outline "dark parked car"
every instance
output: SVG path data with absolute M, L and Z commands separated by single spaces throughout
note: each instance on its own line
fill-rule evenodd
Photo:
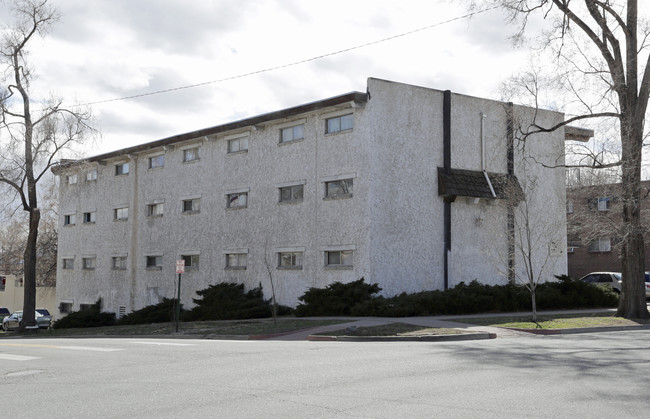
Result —
M 0 307 L 0 323 L 6 317 L 10 315 L 10 312 L 8 308 L 4 307 Z

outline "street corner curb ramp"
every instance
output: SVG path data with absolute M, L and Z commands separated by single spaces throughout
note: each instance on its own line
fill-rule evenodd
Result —
M 497 337 L 496 333 L 482 332 L 470 333 L 442 335 L 397 336 L 357 336 L 343 335 L 339 336 L 327 335 L 309 335 L 306 340 L 313 341 L 331 341 L 354 342 L 449 342 L 471 340 L 481 340 L 494 339 Z

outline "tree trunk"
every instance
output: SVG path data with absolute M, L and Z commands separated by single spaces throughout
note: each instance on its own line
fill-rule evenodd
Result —
M 24 293 L 23 316 L 20 327 L 21 332 L 28 326 L 35 326 L 36 290 L 36 265 L 38 228 L 40 220 L 40 212 L 38 208 L 34 208 L 30 210 L 29 225 L 29 232 L 24 254 Z

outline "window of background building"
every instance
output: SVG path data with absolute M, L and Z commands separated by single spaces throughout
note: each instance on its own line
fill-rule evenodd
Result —
M 292 127 L 282 128 L 280 131 L 280 143 L 286 143 L 290 142 L 304 139 L 304 124 L 300 124 Z
M 164 167 L 164 155 L 157 155 L 159 156 L 154 156 L 149 158 L 149 163 L 148 165 L 149 169 L 152 169 Z
M 325 251 L 325 265 L 329 267 L 351 267 L 353 264 L 353 250 L 338 250 L 336 251 Z
M 74 269 L 74 259 L 72 258 L 63 258 L 62 261 L 62 268 L 65 269 Z
M 97 169 L 90 169 L 86 174 L 86 181 L 93 181 L 97 180 Z
M 303 201 L 303 185 L 294 185 L 292 186 L 283 187 L 279 188 L 280 194 L 279 202 L 288 203 L 295 203 Z
M 86 212 L 84 213 L 83 214 L 83 220 L 84 224 L 91 224 L 96 222 L 96 212 Z
M 96 268 L 96 258 L 94 257 L 86 257 L 82 258 L 82 269 L 87 270 L 92 270 Z
M 74 214 L 70 214 L 68 215 L 64 215 L 64 225 L 75 225 L 76 221 L 76 215 Z
M 67 180 L 68 184 L 76 184 L 78 180 L 78 175 L 76 174 L 72 174 L 74 175 L 69 175 L 67 176 Z
M 326 133 L 332 133 L 344 131 L 353 129 L 353 114 L 347 114 L 349 115 L 344 115 L 326 119 Z
M 124 270 L 126 269 L 127 257 L 125 256 L 113 256 L 111 262 L 111 268 L 115 270 Z
M 181 259 L 185 261 L 185 269 L 190 271 L 193 270 L 198 270 L 200 258 L 199 255 L 183 255 L 182 254 Z
M 247 200 L 248 192 L 243 192 L 241 193 L 233 193 L 227 195 L 227 208 L 242 208 L 247 207 Z
M 607 211 L 610 209 L 610 205 L 611 201 L 609 197 L 605 197 L 601 198 L 598 198 L 598 208 L 597 206 L 598 211 Z
M 278 252 L 278 268 L 301 268 L 302 266 L 303 252 Z
M 126 163 L 116 164 L 115 167 L 115 175 L 117 176 L 121 175 L 125 175 L 129 173 L 129 164 L 128 162 Z
M 247 264 L 247 253 L 231 253 L 226 255 L 226 267 L 229 268 L 240 268 L 238 269 L 246 268 Z
M 147 217 L 161 217 L 163 214 L 163 203 L 156 203 L 152 204 L 148 204 L 146 207 L 146 213 Z
M 128 219 L 128 207 L 124 207 L 122 208 L 118 208 L 114 209 L 114 219 L 117 220 L 123 221 Z
M 607 252 L 611 251 L 611 239 L 609 238 L 600 238 L 591 242 L 588 247 L 588 252 Z
M 344 179 L 342 180 L 338 180 L 326 182 L 326 193 L 325 198 L 345 198 L 353 196 L 353 179 Z
M 162 269 L 162 256 L 147 256 L 146 259 L 146 268 L 149 269 Z
M 199 147 L 195 147 L 191 148 L 185 149 L 183 151 L 183 162 L 188 162 L 195 161 L 199 160 Z
M 228 140 L 228 153 L 233 153 L 247 151 L 248 149 L 248 136 L 244 137 Z
M 185 213 L 196 213 L 200 212 L 200 201 L 199 197 L 194 199 L 190 199 L 184 200 L 182 202 L 182 212 Z

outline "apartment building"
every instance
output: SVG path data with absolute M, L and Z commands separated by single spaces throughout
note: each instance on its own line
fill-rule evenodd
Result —
M 444 91 L 370 78 L 365 92 L 355 92 L 175 136 L 76 161 L 63 162 L 53 170 L 60 178 L 59 264 L 57 274 L 57 302 L 62 311 L 76 310 L 102 297 L 105 310 L 123 314 L 176 295 L 175 261 L 185 260 L 181 291 L 182 303 L 191 307 L 195 291 L 220 282 L 244 283 L 248 289 L 260 285 L 270 298 L 272 280 L 278 303 L 294 306 L 306 289 L 365 278 L 367 282 L 378 283 L 384 295 L 448 288 L 476 279 L 487 284 L 505 283 L 525 268 L 520 256 L 514 252 L 518 203 L 525 198 L 529 181 L 535 179 L 535 204 L 529 200 L 544 249 L 533 256 L 548 266 L 548 277 L 566 272 L 566 225 L 564 171 L 527 164 L 525 157 L 534 154 L 536 161 L 558 162 L 564 151 L 565 130 L 532 136 L 525 149 L 516 145 L 514 129 L 532 119 L 551 125 L 563 121 L 563 115 Z M 542 227 L 547 224 L 560 227 L 556 230 Z

